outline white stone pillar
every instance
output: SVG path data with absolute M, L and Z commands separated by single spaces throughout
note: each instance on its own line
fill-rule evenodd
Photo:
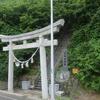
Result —
M 13 71 L 14 73 L 13 69 L 14 71 L 13 64 L 14 59 L 13 61 L 12 48 L 12 42 L 9 42 L 9 59 L 8 72 L 8 90 L 9 92 L 13 92 Z
M 42 99 L 44 100 L 48 100 L 48 84 L 47 73 L 47 69 L 46 56 L 46 52 L 45 47 L 41 44 L 43 44 L 43 39 L 44 41 L 43 37 L 39 37 L 40 49 L 40 60 L 41 74 L 41 78 L 42 92 Z

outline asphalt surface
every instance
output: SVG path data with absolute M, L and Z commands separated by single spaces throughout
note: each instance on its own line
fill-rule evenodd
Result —
M 0 90 L 0 100 L 41 100 L 41 98 L 36 95 L 32 96 L 27 95 L 23 94 L 18 93 L 20 94 L 14 93 L 13 93 L 5 91 Z M 34 92 L 34 94 L 35 94 L 35 93 Z
M 0 100 L 19 100 L 16 98 L 17 99 L 14 98 L 2 95 L 0 95 Z
M 0 100 L 32 100 L 30 99 L 29 99 L 25 96 L 23 96 L 12 94 L 1 92 L 0 93 Z

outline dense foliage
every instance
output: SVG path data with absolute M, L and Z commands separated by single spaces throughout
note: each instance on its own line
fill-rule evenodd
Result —
M 82 8 L 82 11 L 77 13 L 77 19 L 81 21 L 83 20 L 78 26 L 76 22 L 75 25 L 73 28 L 73 32 L 72 37 L 70 41 L 69 52 L 69 62 L 70 66 L 75 67 L 79 67 L 80 69 L 80 73 L 77 75 L 79 79 L 85 86 L 93 89 L 94 90 L 100 91 L 100 4 L 99 0 L 93 1 L 95 0 L 93 0 L 90 2 L 87 0 L 86 4 L 85 4 L 86 6 Z M 80 19 L 81 16 L 81 20 Z
M 70 34 L 72 34 L 69 43 L 68 49 L 69 53 L 69 64 L 70 68 L 75 67 L 80 67 L 80 72 L 76 75 L 84 86 L 91 88 L 91 89 L 100 91 L 100 42 L 100 15 L 100 0 L 54 0 L 54 20 L 56 20 L 60 18 L 64 18 L 66 22 L 67 25 L 70 26 Z M 23 32 L 32 31 L 47 25 L 50 23 L 50 4 L 49 0 L 4 0 L 0 0 L 0 34 L 9 34 L 7 35 L 15 34 L 19 34 Z M 7 78 L 7 53 L 2 52 L 2 48 L 3 44 L 1 42 L 0 44 L 0 81 L 1 79 L 3 80 Z M 28 53 L 24 51 L 28 58 L 32 52 L 31 49 L 29 53 Z M 25 56 L 23 52 L 22 57 Z M 17 75 L 20 72 L 19 69 Z

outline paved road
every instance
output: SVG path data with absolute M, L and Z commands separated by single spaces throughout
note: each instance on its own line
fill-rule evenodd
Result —
M 0 90 L 0 100 L 31 100 L 33 99 L 28 99 L 26 96 L 13 94 L 2 92 Z
M 0 100 L 30 100 L 25 98 L 26 97 L 22 97 L 14 96 L 16 97 L 12 96 L 14 97 L 5 95 L 0 95 Z
M 0 95 L 0 100 L 17 100 L 17 99 L 10 97 L 2 95 Z
M 13 93 L 10 93 L 3 91 L 0 90 L 0 100 L 41 100 L 41 99 L 34 96 L 35 97 L 28 97 L 24 95 L 17 94 Z

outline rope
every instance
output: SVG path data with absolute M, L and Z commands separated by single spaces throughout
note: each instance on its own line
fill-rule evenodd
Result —
M 14 59 L 18 62 L 22 64 L 29 62 L 35 55 L 39 49 L 38 47 L 36 50 L 28 60 L 24 61 L 19 60 L 14 54 L 14 52 L 12 52 Z

